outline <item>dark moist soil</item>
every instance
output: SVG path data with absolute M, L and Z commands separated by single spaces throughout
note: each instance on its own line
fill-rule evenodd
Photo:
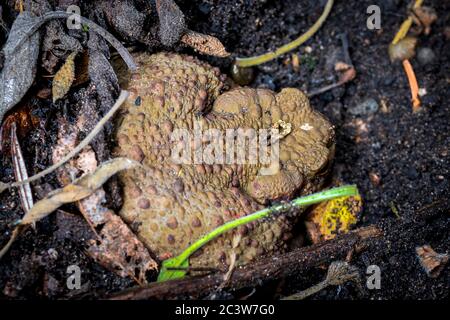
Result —
M 372 1 L 337 1 L 328 20 L 318 33 L 304 45 L 292 52 L 300 57 L 300 71 L 293 70 L 289 53 L 256 69 L 256 79 L 251 85 L 279 90 L 284 87 L 295 87 L 310 91 L 336 81 L 333 65 L 341 47 L 339 35 L 346 32 L 350 46 L 350 55 L 357 72 L 356 79 L 344 86 L 312 98 L 311 104 L 329 117 L 336 126 L 337 148 L 333 176 L 334 181 L 357 184 L 364 200 L 364 210 L 357 227 L 375 224 L 386 233 L 381 240 L 374 241 L 363 253 L 355 256 L 352 261 L 359 269 L 364 281 L 367 266 L 374 264 L 381 268 L 381 290 L 360 289 L 351 283 L 326 289 L 315 295 L 311 299 L 449 299 L 449 269 L 448 264 L 437 279 L 430 278 L 421 267 L 415 252 L 415 247 L 427 244 L 440 253 L 449 253 L 449 186 L 450 142 L 449 103 L 450 45 L 448 31 L 450 24 L 450 1 L 425 1 L 436 9 L 439 17 L 429 36 L 420 36 L 418 49 L 431 48 L 435 55 L 434 61 L 421 64 L 417 57 L 411 60 L 420 87 L 426 89 L 426 95 L 422 97 L 421 113 L 412 113 L 409 87 L 401 63 L 391 64 L 386 49 L 404 18 L 408 1 Z M 134 285 L 130 280 L 121 278 L 92 261 L 85 253 L 84 241 L 88 236 L 88 226 L 80 216 L 57 213 L 46 218 L 19 238 L 0 263 L 0 297 L 24 299 L 87 298 L 103 297 Z M 234 56 L 247 56 L 264 53 L 294 39 L 317 19 L 326 1 L 261 1 L 186 0 L 177 2 L 186 15 L 188 25 L 191 29 L 218 37 Z M 319 268 L 272 286 L 258 287 L 252 298 L 286 295 L 305 289 L 323 279 L 327 269 Z M 55 141 L 42 141 L 42 135 L 36 130 L 21 138 L 30 173 L 39 171 L 49 163 L 49 148 Z M 17 190 L 0 195 L 0 240 L 3 244 L 9 236 L 8 224 L 22 216 Z M 366 8 L 372 4 L 379 4 L 382 15 L 382 30 L 369 30 L 366 26 Z M 73 292 L 66 288 L 67 266 L 77 264 L 82 269 L 82 288 Z M 12 179 L 11 161 L 4 152 L 1 157 L 0 178 L 4 181 Z M 201 57 L 228 73 L 231 59 L 224 60 Z M 50 176 L 41 186 L 42 192 L 57 187 Z M 369 99 L 373 99 L 371 110 L 358 111 L 358 105 Z M 77 212 L 70 205 L 64 211 Z M 192 50 L 181 49 L 192 55 Z

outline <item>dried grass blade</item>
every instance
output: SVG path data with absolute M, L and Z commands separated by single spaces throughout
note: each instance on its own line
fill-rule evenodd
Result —
M 14 170 L 16 181 L 22 181 L 28 179 L 28 175 L 26 167 L 20 145 L 17 138 L 16 129 L 16 123 L 14 122 L 11 126 L 11 141 L 12 157 Z M 19 186 L 19 192 L 22 208 L 26 214 L 33 206 L 33 199 L 30 184 L 26 182 L 26 184 Z

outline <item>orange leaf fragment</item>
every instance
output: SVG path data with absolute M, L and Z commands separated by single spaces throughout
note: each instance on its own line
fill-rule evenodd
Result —
M 419 111 L 419 108 L 421 103 L 419 97 L 419 88 L 417 80 L 413 69 L 411 64 L 410 64 L 409 60 L 405 59 L 404 61 L 403 59 L 403 66 L 407 75 L 408 80 L 411 91 L 412 100 L 413 106 L 413 112 L 415 112 Z

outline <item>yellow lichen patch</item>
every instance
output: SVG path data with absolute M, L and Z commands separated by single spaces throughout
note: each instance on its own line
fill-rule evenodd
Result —
M 358 217 L 362 207 L 362 200 L 360 196 L 353 197 L 343 197 L 318 204 L 309 214 L 306 221 L 307 231 L 313 243 L 316 243 L 325 240 L 333 239 L 336 235 L 348 232 L 353 225 L 358 221 Z

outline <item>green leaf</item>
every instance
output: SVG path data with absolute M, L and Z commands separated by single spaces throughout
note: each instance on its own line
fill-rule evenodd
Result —
M 286 204 L 278 204 L 268 208 L 263 209 L 253 213 L 228 222 L 218 227 L 200 238 L 187 248 L 178 256 L 163 261 L 160 273 L 158 276 L 157 282 L 182 278 L 185 276 L 187 271 L 183 270 L 168 270 L 168 268 L 189 268 L 189 257 L 196 251 L 206 244 L 220 235 L 228 231 L 250 222 L 266 217 L 272 214 L 285 212 L 292 208 L 304 207 L 339 197 L 350 196 L 355 196 L 359 194 L 356 184 L 343 186 L 334 188 L 309 195 L 303 197 L 297 198 Z
M 160 272 L 158 276 L 157 282 L 161 282 L 169 280 L 177 279 L 182 278 L 185 276 L 187 271 L 183 270 L 167 270 L 170 268 L 186 268 L 186 270 L 189 266 L 189 261 L 187 257 L 187 259 L 183 259 L 183 257 L 178 256 L 173 258 L 163 261 Z

